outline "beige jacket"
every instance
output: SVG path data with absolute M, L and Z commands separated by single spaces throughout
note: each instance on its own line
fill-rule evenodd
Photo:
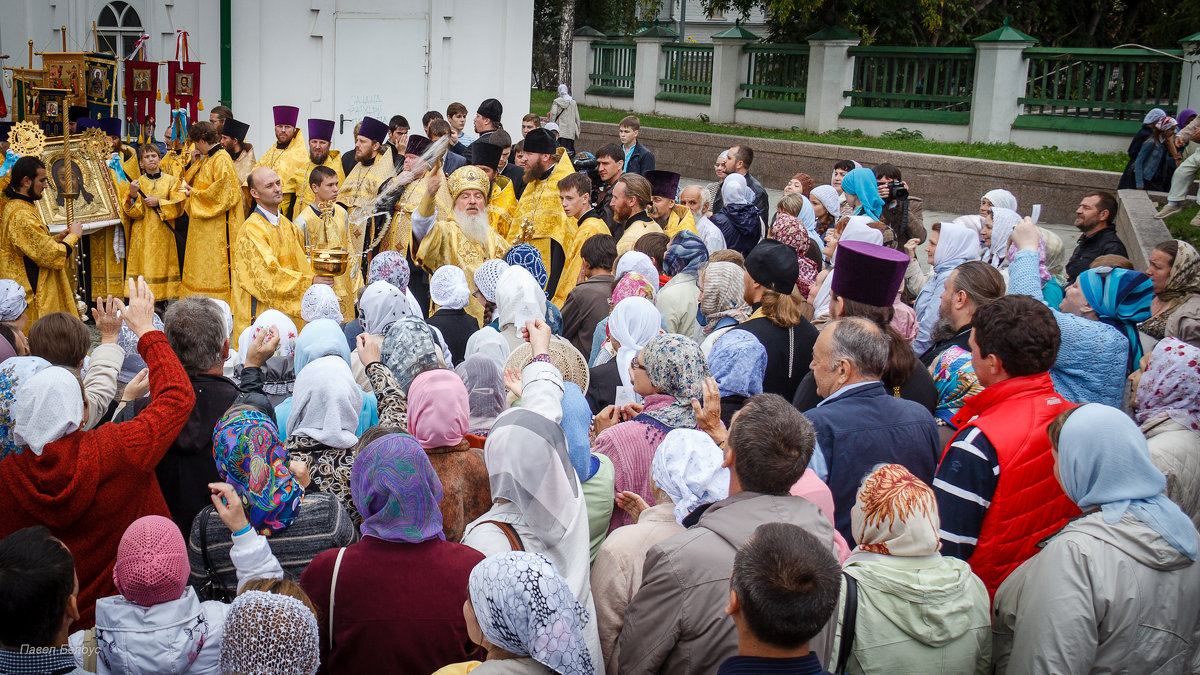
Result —
M 651 507 L 641 513 L 637 523 L 617 528 L 604 541 L 593 564 L 591 580 L 596 609 L 601 645 L 604 654 L 607 672 L 619 673 L 616 650 L 627 606 L 641 585 L 644 560 L 650 548 L 686 530 L 675 520 L 672 503 L 666 502 Z
M 1200 435 L 1175 421 L 1168 418 L 1159 418 L 1142 425 L 1141 429 L 1147 440 L 1152 461 L 1164 474 L 1167 480 L 1166 495 L 1174 502 L 1200 527 Z
M 626 611 L 616 654 L 621 675 L 656 673 L 697 675 L 715 673 L 722 662 L 737 654 L 737 635 L 733 621 L 724 611 L 729 599 L 730 577 L 734 556 L 758 525 L 769 522 L 792 523 L 815 535 L 836 556 L 832 525 L 816 505 L 800 497 L 741 492 L 711 506 L 694 527 L 650 548 L 645 559 L 642 584 Z M 832 620 L 809 644 L 822 663 L 827 663 L 832 629 Z
M 83 388 L 87 405 L 87 419 L 83 429 L 88 430 L 95 428 L 106 413 L 117 392 L 117 378 L 123 364 L 125 355 L 124 350 L 116 343 L 101 344 L 94 348 L 89 358 L 88 368 L 83 378 Z

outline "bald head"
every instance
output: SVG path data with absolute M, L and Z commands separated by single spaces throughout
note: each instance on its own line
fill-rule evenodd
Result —
M 283 200 L 282 186 L 280 177 L 273 169 L 266 167 L 260 167 L 253 170 L 247 178 L 247 184 L 251 196 L 258 204 L 271 213 L 276 213 Z
M 704 201 L 704 192 L 699 185 L 691 185 L 683 189 L 680 194 L 679 202 L 685 205 L 692 212 L 694 217 L 697 218 L 703 213 L 707 213 L 709 205 Z

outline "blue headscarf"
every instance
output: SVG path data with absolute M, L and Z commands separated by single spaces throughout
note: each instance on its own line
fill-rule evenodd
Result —
M 1189 517 L 1162 492 L 1166 489 L 1166 478 L 1151 460 L 1146 439 L 1132 420 L 1119 409 L 1092 403 L 1076 409 L 1063 426 L 1058 445 L 1058 467 L 1065 492 L 1082 510 L 1100 506 L 1105 523 L 1116 524 L 1127 511 L 1160 535 L 1174 548 L 1194 562 L 1200 554 L 1196 528 Z
M 716 341 L 708 357 L 711 374 L 717 381 L 721 396 L 740 395 L 748 397 L 763 393 L 763 382 L 767 360 L 766 350 L 758 339 L 751 333 L 741 330 L 730 330 Z
M 504 261 L 510 265 L 518 265 L 528 270 L 540 286 L 544 289 L 549 279 L 548 273 L 540 252 L 533 245 L 522 243 L 511 247 L 505 254 Z
M 708 252 L 703 240 L 696 234 L 687 230 L 682 230 L 673 237 L 664 255 L 663 266 L 665 274 L 672 277 L 681 274 L 698 275 L 698 268 L 708 260 Z
M 867 215 L 876 221 L 881 217 L 883 202 L 878 193 L 877 179 L 873 171 L 867 168 L 857 168 L 846 174 L 842 182 L 843 191 L 858 198 L 860 205 L 855 211 L 855 215 Z
M 562 403 L 562 418 L 560 425 L 566 437 L 569 459 L 582 484 L 591 478 L 599 468 L 599 460 L 592 456 L 589 433 L 592 416 L 591 411 L 583 392 L 577 384 L 570 382 L 563 382 L 564 392 Z
M 1145 273 L 1118 268 L 1101 267 L 1087 270 L 1078 277 L 1080 287 L 1088 303 L 1097 313 L 1102 321 L 1121 330 L 1128 339 L 1130 346 L 1127 369 L 1136 368 L 1143 355 L 1137 324 L 1150 318 L 1153 289 L 1153 282 Z
M 340 326 L 334 321 L 330 319 L 318 319 L 307 324 L 301 331 L 295 343 L 294 364 L 294 372 L 298 375 L 308 363 L 324 356 L 334 355 L 342 357 L 348 365 L 352 365 L 350 351 L 344 334 Z

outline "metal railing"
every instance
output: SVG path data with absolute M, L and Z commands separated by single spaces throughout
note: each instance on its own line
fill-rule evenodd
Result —
M 853 88 L 843 93 L 851 99 L 851 105 L 843 113 L 844 117 L 958 124 L 969 124 L 976 60 L 974 47 L 952 47 L 930 48 L 861 46 L 849 48 L 849 54 L 855 57 Z
M 740 85 L 745 94 L 736 104 L 738 108 L 803 114 L 806 98 L 809 62 L 809 46 L 805 44 L 780 44 L 761 43 L 746 45 L 743 50 L 748 60 L 746 81 Z
M 606 96 L 633 97 L 636 66 L 636 45 L 632 42 L 591 42 L 592 52 L 592 65 L 589 77 L 590 85 L 586 93 Z
M 1049 48 L 1030 47 L 1024 51 L 1030 67 L 1024 96 L 1018 100 L 1025 108 L 1013 126 L 1017 127 L 1119 133 L 1136 131 L 1144 114 L 1154 106 L 1173 111 L 1178 102 L 1183 63 L 1181 50 Z
M 711 100 L 714 55 L 712 44 L 663 44 L 662 49 L 665 62 L 664 77 L 659 80 L 661 89 L 656 96 L 659 100 L 667 100 L 708 105 Z

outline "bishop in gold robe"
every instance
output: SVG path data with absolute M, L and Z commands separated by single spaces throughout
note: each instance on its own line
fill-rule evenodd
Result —
M 130 183 L 127 196 L 122 202 L 123 213 L 130 222 L 127 250 L 127 277 L 143 277 L 156 299 L 166 300 L 179 297 L 181 281 L 174 230 L 174 220 L 182 214 L 185 195 L 179 188 L 179 178 L 162 172 L 158 150 L 154 144 L 146 144 L 140 149 L 142 176 Z
M 336 202 L 338 189 L 336 173 L 327 166 L 313 172 L 309 187 L 318 200 L 306 206 L 292 221 L 302 234 L 306 250 L 325 249 L 349 251 L 350 239 L 346 209 Z M 356 259 L 352 258 L 350 264 L 344 273 L 333 278 L 333 288 L 338 298 L 343 317 L 355 317 L 355 302 L 358 289 L 364 285 L 361 272 Z
M 318 166 L 326 166 L 336 172 L 339 189 L 345 178 L 339 151 L 330 149 L 335 123 L 331 120 L 310 117 L 308 121 L 308 161 L 298 169 L 294 179 L 297 190 L 293 213 L 293 217 L 299 214 L 309 205 L 318 201 L 310 185 L 310 178 L 313 169 Z
M 549 278 L 546 290 L 557 306 L 565 301 L 566 294 L 559 291 L 565 287 L 562 273 L 574 233 L 574 225 L 563 210 L 557 188 L 558 181 L 575 170 L 564 148 L 557 148 L 552 134 L 542 129 L 533 129 L 524 139 L 527 161 L 524 190 L 513 215 L 508 239 L 511 244 L 529 243 L 538 248 L 548 269 Z
M 267 309 L 275 309 L 286 315 L 302 328 L 301 303 L 305 291 L 314 283 L 333 283 L 330 277 L 315 277 L 305 252 L 303 234 L 280 210 L 283 199 L 282 180 L 273 170 L 261 167 L 254 170 L 249 177 L 251 196 L 258 202 L 255 210 L 243 225 L 232 254 L 234 283 L 232 309 L 234 316 L 234 333 L 239 334 Z
M 296 126 L 298 120 L 299 108 L 292 106 L 274 106 L 273 110 L 277 143 L 268 148 L 256 164 L 255 168 L 263 167 L 273 169 L 283 180 L 284 198 L 281 213 L 291 214 L 298 188 L 295 178 L 298 169 L 308 161 L 307 145 L 303 135 Z
M 475 295 L 474 273 L 485 260 L 502 257 L 509 247 L 508 243 L 491 228 L 486 208 L 486 194 L 490 184 L 487 174 L 480 167 L 469 165 L 458 169 L 446 180 L 453 203 L 450 213 L 438 210 L 434 196 L 442 186 L 443 178 L 437 170 L 429 177 L 428 190 L 413 218 L 413 237 L 417 244 L 415 259 L 425 270 L 432 272 L 442 265 L 456 265 L 464 271 L 472 291 L 471 299 L 466 309 L 469 315 L 482 320 L 483 309 Z
M 517 206 L 517 200 L 511 179 L 498 172 L 499 162 L 505 149 L 485 141 L 471 148 L 471 160 L 474 165 L 483 168 L 492 182 L 488 197 L 488 213 L 491 227 L 508 241 L 513 215 Z
M 60 311 L 79 316 L 74 296 L 74 286 L 69 269 L 82 232 L 80 225 L 76 223 L 59 235 L 51 235 L 36 206 L 47 183 L 45 166 L 35 157 L 21 157 L 12 168 L 12 182 L 5 189 L 6 202 L 0 215 L 0 277 L 14 280 L 25 288 L 28 325 L 41 316 Z M 26 259 L 36 266 L 35 276 L 29 277 L 34 268 L 26 266 Z
M 193 125 L 192 136 L 198 150 L 204 154 L 193 164 L 184 177 L 186 199 L 183 205 L 188 218 L 187 240 L 182 267 L 182 291 L 184 295 L 201 294 L 227 302 L 231 301 L 230 250 L 231 242 L 236 242 L 238 232 L 243 222 L 242 195 L 232 160 L 220 144 L 216 129 L 210 122 L 201 122 Z

